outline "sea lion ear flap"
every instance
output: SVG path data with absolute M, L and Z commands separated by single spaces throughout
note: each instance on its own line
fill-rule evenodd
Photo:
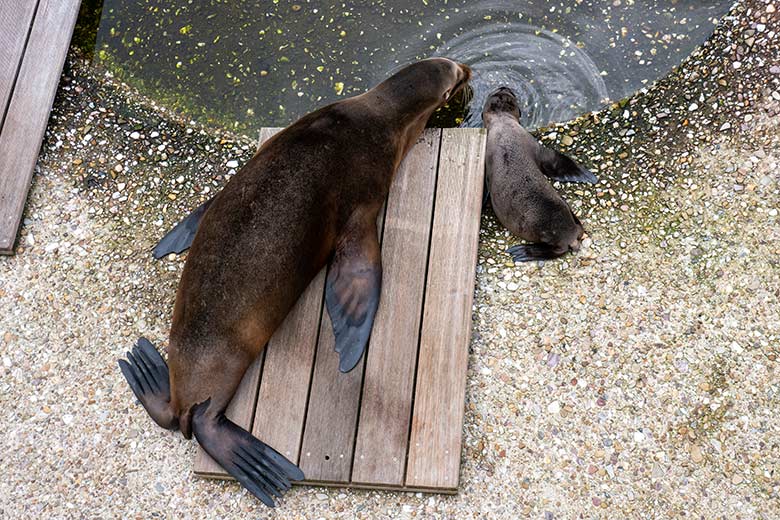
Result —
M 349 225 L 347 231 L 340 237 L 333 257 L 330 261 L 326 283 L 326 306 L 332 322 L 335 339 L 335 349 L 340 355 L 339 371 L 346 373 L 353 369 L 360 360 L 367 345 L 378 306 L 380 297 L 382 272 L 380 251 L 375 218 L 364 218 L 356 225 Z
M 598 182 L 597 177 L 591 172 L 577 163 L 566 155 L 539 145 L 537 149 L 536 159 L 539 168 L 548 178 L 562 182 L 589 183 L 594 184 Z

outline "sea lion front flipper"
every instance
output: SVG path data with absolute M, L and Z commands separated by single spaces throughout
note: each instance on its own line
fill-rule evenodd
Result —
M 158 259 L 171 253 L 179 254 L 189 248 L 195 236 L 200 221 L 211 203 L 214 199 L 212 198 L 200 205 L 163 237 L 155 247 L 152 252 L 155 259 Z
M 231 421 L 222 412 L 215 414 L 208 410 L 211 399 L 192 407 L 192 430 L 198 442 L 209 455 L 256 497 L 269 507 L 276 506 L 271 496 L 279 497 L 292 487 L 290 481 L 303 481 L 304 475 L 300 468 L 273 449 Z
M 544 260 L 554 259 L 561 256 L 566 252 L 561 252 L 555 248 L 546 244 L 519 244 L 507 249 L 507 251 L 512 257 L 514 262 L 524 262 Z
M 339 369 L 343 374 L 353 369 L 360 359 L 367 345 L 380 298 L 382 273 L 380 249 L 377 233 L 375 217 L 360 217 L 358 222 L 348 226 L 347 230 L 340 238 L 333 257 L 330 261 L 326 283 L 326 305 L 332 322 L 335 339 L 335 349 L 340 355 Z
M 537 151 L 537 162 L 540 169 L 549 179 L 565 182 L 578 182 L 595 184 L 599 181 L 594 174 L 567 156 L 561 153 L 539 145 Z

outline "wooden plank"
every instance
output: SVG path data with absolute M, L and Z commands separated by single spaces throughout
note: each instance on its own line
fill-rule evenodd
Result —
M 13 88 L 21 62 L 37 3 L 37 0 L 0 0 L 0 129 Z
M 389 194 L 382 247 L 383 275 L 382 293 L 368 352 L 351 482 L 375 485 L 403 486 L 414 379 L 414 368 L 416 364 L 431 221 L 441 129 L 428 129 L 405 159 L 394 180 Z
M 79 9 L 80 0 L 40 0 L 16 82 L 6 114 L 0 139 L 0 253 L 11 253 L 42 140 Z M 2 5 L 6 7 L 7 0 Z
M 335 339 L 330 317 L 325 309 L 322 313 L 317 351 L 301 450 L 299 464 L 308 481 L 329 482 L 349 482 L 365 360 L 365 355 L 352 370 L 345 374 L 339 371 L 339 355 L 335 351 Z M 381 238 L 384 215 L 384 206 L 378 217 L 378 234 Z
M 263 363 L 266 352 L 264 351 L 247 370 L 228 407 L 225 415 L 235 423 L 245 429 L 251 431 L 258 393 L 258 386 L 260 381 Z M 229 476 L 220 465 L 209 456 L 203 449 L 198 447 L 193 470 L 198 475 L 214 478 L 228 478 Z M 259 146 L 281 129 L 275 128 L 263 128 L 260 133 L 259 140 Z
M 483 183 L 485 146 L 485 129 L 444 129 L 442 135 L 440 160 L 425 298 L 406 479 L 406 486 L 456 489 L 458 484 L 462 426 L 475 273 Z
M 291 460 L 297 462 L 303 433 L 305 414 L 314 362 L 323 301 L 325 274 L 324 268 L 311 283 L 269 343 L 266 353 L 266 360 L 258 397 L 254 424 L 252 434 L 271 446 Z

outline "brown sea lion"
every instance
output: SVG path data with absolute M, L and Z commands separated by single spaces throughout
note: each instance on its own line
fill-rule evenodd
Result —
M 508 249 L 515 262 L 551 259 L 579 249 L 584 229 L 578 218 L 546 178 L 566 182 L 597 182 L 596 176 L 563 154 L 541 146 L 534 137 L 520 125 L 520 111 L 515 94 L 507 87 L 500 87 L 488 97 L 483 110 L 483 120 L 488 132 L 486 151 L 486 173 L 487 191 L 498 220 L 514 235 L 533 243 L 517 245 Z
M 407 66 L 368 92 L 328 106 L 306 116 L 266 142 L 256 154 L 201 211 L 202 217 L 194 219 L 197 230 L 181 277 L 170 332 L 168 366 L 152 344 L 143 338 L 119 365 L 135 395 L 160 427 L 180 430 L 187 439 L 193 434 L 202 447 L 229 473 L 267 506 L 304 475 L 297 466 L 225 417 L 224 412 L 244 374 L 311 280 L 329 262 L 325 302 L 333 324 L 341 372 L 353 369 L 365 348 L 379 301 L 381 278 L 381 263 L 376 221 L 394 174 L 406 153 L 415 143 L 432 113 L 470 80 L 469 68 L 439 57 Z

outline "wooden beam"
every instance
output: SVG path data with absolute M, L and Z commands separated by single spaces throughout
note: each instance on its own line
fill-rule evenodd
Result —
M 38 0 L 0 0 L 0 129 L 2 128 L 2 124 L 25 49 L 33 18 Z
M 443 129 L 442 139 L 425 298 L 406 479 L 407 487 L 456 489 L 458 482 L 467 367 L 472 317 L 472 307 L 478 244 L 483 183 L 486 134 L 484 129 Z
M 80 0 L 40 0 L 38 6 L 0 135 L 0 254 L 8 254 L 12 252 L 38 155 L 79 9 Z M 8 7 L 9 0 L 4 0 L 2 8 Z
M 351 371 L 345 374 L 339 371 L 339 355 L 335 350 L 335 338 L 330 317 L 326 309 L 322 313 L 319 335 L 319 339 L 301 450 L 299 466 L 303 471 L 307 481 L 312 480 L 324 482 L 348 482 L 350 478 L 357 422 L 365 362 L 365 355 Z M 378 234 L 381 238 L 385 210 L 384 205 L 378 216 Z
M 267 347 L 264 374 L 260 386 L 252 434 L 274 448 L 293 462 L 298 462 L 304 427 L 304 422 L 317 344 L 317 337 L 323 306 L 325 274 L 324 268 L 311 283 L 281 326 L 275 333 Z
M 417 354 L 431 223 L 441 129 L 428 129 L 405 159 L 393 181 L 388 199 L 382 248 L 383 282 L 381 299 L 370 341 L 351 481 L 355 483 L 402 486 L 405 468 L 415 367 Z

